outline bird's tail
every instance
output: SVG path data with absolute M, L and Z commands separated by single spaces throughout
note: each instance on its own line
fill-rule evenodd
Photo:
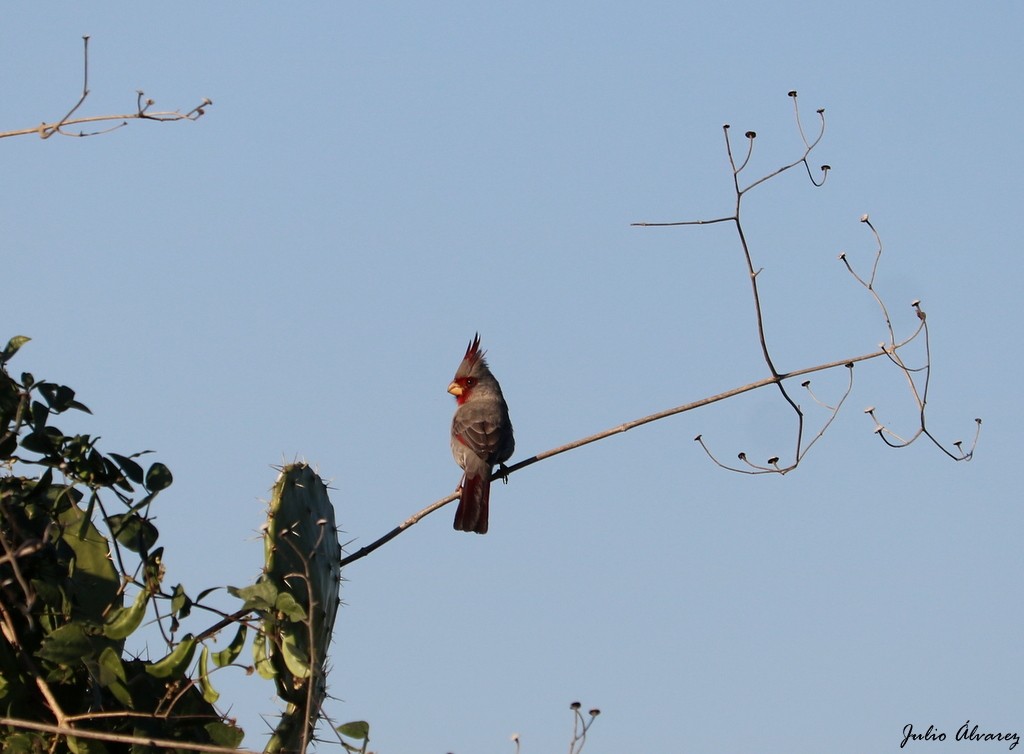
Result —
M 485 534 L 488 529 L 489 495 L 490 487 L 490 473 L 471 475 L 467 474 L 463 481 L 461 495 L 455 516 L 454 529 L 464 531 Z

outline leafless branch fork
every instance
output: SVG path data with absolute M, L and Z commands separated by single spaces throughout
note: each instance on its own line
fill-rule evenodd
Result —
M 142 90 L 137 91 L 137 102 L 135 112 L 94 116 L 74 117 L 89 95 L 89 69 L 88 48 L 90 36 L 83 36 L 83 88 L 78 100 L 61 119 L 51 122 L 43 122 L 36 126 L 22 129 L 0 132 L 0 138 L 36 134 L 44 140 L 56 135 L 75 137 L 87 137 L 107 133 L 127 125 L 129 120 L 146 120 L 164 122 L 188 120 L 193 122 L 204 115 L 207 108 L 214 103 L 206 97 L 196 106 L 187 112 L 175 111 L 153 111 L 154 100 L 147 98 Z M 87 124 L 110 124 L 114 124 L 94 131 L 72 130 L 76 126 Z

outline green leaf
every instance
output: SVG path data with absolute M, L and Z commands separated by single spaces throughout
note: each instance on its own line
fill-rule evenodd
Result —
M 368 740 L 369 736 L 369 723 L 365 721 L 353 721 L 337 726 L 336 730 L 342 735 L 357 740 Z
M 169 654 L 160 660 L 145 665 L 146 672 L 154 677 L 163 679 L 173 677 L 177 678 L 183 676 L 194 655 L 196 644 L 196 638 L 191 634 L 187 634 Z
M 76 613 L 101 624 L 111 605 L 121 606 L 120 577 L 111 559 L 108 540 L 102 536 L 76 502 L 81 499 L 81 493 L 73 488 L 53 485 L 48 492 L 53 499 L 64 498 L 68 505 L 57 517 L 63 528 L 62 539 L 74 550 L 75 556 L 71 590 L 75 596 Z
M 220 695 L 214 688 L 209 679 L 209 648 L 204 644 L 202 649 L 198 667 L 199 671 L 199 686 L 203 699 L 208 703 L 213 704 L 218 700 Z
M 46 382 L 42 382 L 37 385 L 38 390 L 50 407 L 55 412 L 60 413 L 70 408 L 76 408 L 88 410 L 81 404 L 74 400 L 75 395 L 75 391 L 69 387 Z
M 230 748 L 236 748 L 241 745 L 244 735 L 244 731 L 236 726 L 220 722 L 209 722 L 204 727 L 213 743 L 219 746 Z
M 56 629 L 45 637 L 40 648 L 36 654 L 41 658 L 58 664 L 67 665 L 77 664 L 94 654 L 94 648 L 90 638 L 86 635 L 83 624 L 78 622 L 73 622 Z
M 173 588 L 171 603 L 171 610 L 180 618 L 185 618 L 190 614 L 193 601 L 189 598 L 184 589 L 183 585 L 179 584 Z
M 10 339 L 3 350 L 0 354 L 0 364 L 5 363 L 12 358 L 15 354 L 23 345 L 31 340 L 31 338 L 24 336 L 15 336 Z
M 269 640 L 265 632 L 259 630 L 253 644 L 253 654 L 255 667 L 260 676 L 269 680 L 275 678 L 277 674 L 269 658 L 267 647 Z
M 306 612 L 303 606 L 299 604 L 291 593 L 283 592 L 278 595 L 274 606 L 275 610 L 284 614 L 291 622 L 299 622 L 306 620 Z
M 32 579 L 30 582 L 37 598 L 45 605 L 55 611 L 61 611 L 66 603 L 66 598 L 64 593 L 58 584 L 54 584 L 51 580 Z
M 50 411 L 49 407 L 38 401 L 32 401 L 30 409 L 31 419 L 31 425 L 34 429 L 39 430 L 46 426 Z
M 152 492 L 156 492 L 165 489 L 171 485 L 173 480 L 172 474 L 167 466 L 159 462 L 155 462 L 149 469 L 146 475 L 145 484 L 146 489 Z
M 52 484 L 53 476 L 53 472 L 52 468 L 47 468 L 32 487 L 32 494 L 41 498 L 47 495 L 48 490 Z
M 163 560 L 164 547 L 158 547 L 149 553 L 142 565 L 142 571 L 145 583 L 151 592 L 155 592 L 160 591 L 160 586 L 164 575 Z
M 121 704 L 130 709 L 134 706 L 130 693 L 126 684 L 126 674 L 118 653 L 113 648 L 108 646 L 100 653 L 98 665 L 99 667 L 98 680 L 101 686 L 108 689 Z
M 278 589 L 270 581 L 261 581 L 252 585 L 240 588 L 228 586 L 228 592 L 244 601 L 243 609 L 269 611 L 274 609 L 278 596 Z
M 24 436 L 21 442 L 21 446 L 26 450 L 44 455 L 52 454 L 56 452 L 63 438 L 62 433 L 56 428 L 47 426 Z
M 235 636 L 227 648 L 213 654 L 213 660 L 216 666 L 221 667 L 229 665 L 235 661 L 242 650 L 247 633 L 247 626 L 244 624 L 240 624 Z
M 311 674 L 311 660 L 308 654 L 297 642 L 305 639 L 304 635 L 300 638 L 290 632 L 282 636 L 281 647 L 281 655 L 289 672 L 297 678 L 308 678 Z
M 199 593 L 195 600 L 196 603 L 200 603 L 205 597 L 214 592 L 220 589 L 222 587 L 212 587 L 203 590 Z
M 108 522 L 117 541 L 133 552 L 149 551 L 158 539 L 159 533 L 156 527 L 148 520 L 136 514 L 116 514 L 109 516 Z
M 122 640 L 134 632 L 139 626 L 144 618 L 149 596 L 149 592 L 144 589 L 139 591 L 131 607 L 125 608 L 117 608 L 103 625 L 103 635 L 114 640 Z
M 100 654 L 98 660 L 99 671 L 98 678 L 102 686 L 108 686 L 112 680 L 126 681 L 126 674 L 119 655 L 116 650 L 108 646 Z
M 143 468 L 131 458 L 115 453 L 108 454 L 114 461 L 129 480 L 138 484 L 142 484 L 144 476 Z

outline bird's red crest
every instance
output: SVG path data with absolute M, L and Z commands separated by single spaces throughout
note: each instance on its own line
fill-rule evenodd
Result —
M 476 333 L 474 339 L 468 344 L 464 359 L 470 366 L 484 357 L 485 351 L 480 350 L 480 337 L 478 333 Z
M 462 387 L 466 392 L 457 395 L 460 405 L 469 398 L 469 392 L 479 380 L 489 373 L 487 363 L 484 357 L 485 353 L 480 347 L 480 335 L 476 334 L 473 340 L 469 343 L 464 356 L 456 372 L 453 383 Z

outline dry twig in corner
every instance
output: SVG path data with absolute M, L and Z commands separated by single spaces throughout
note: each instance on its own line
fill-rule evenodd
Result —
M 209 98 L 204 98 L 198 105 L 187 112 L 175 111 L 153 111 L 149 109 L 156 103 L 152 99 L 146 98 L 143 91 L 137 90 L 137 102 L 135 112 L 124 114 L 113 114 L 94 116 L 74 117 L 90 93 L 88 85 L 89 67 L 88 52 L 89 36 L 83 36 L 83 87 L 79 99 L 63 117 L 53 122 L 43 122 L 34 127 L 0 132 L 0 138 L 36 134 L 43 139 L 47 139 L 54 135 L 77 137 L 88 137 L 107 133 L 127 125 L 129 120 L 146 120 L 163 122 L 178 121 L 194 121 L 205 114 L 205 109 L 213 104 Z M 71 127 L 86 124 L 106 124 L 115 123 L 92 131 L 77 130 L 73 131 Z

